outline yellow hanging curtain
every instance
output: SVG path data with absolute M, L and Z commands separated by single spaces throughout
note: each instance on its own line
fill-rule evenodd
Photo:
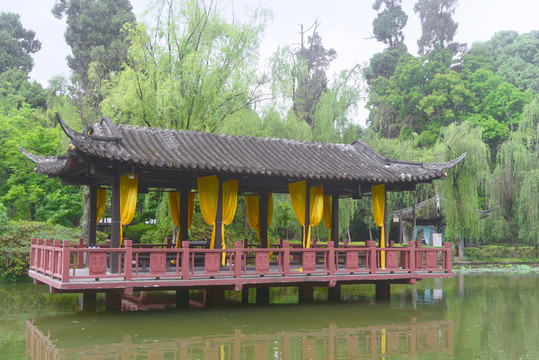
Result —
M 98 189 L 97 192 L 97 203 L 96 210 L 97 208 L 96 215 L 96 225 L 100 222 L 103 217 L 105 211 L 106 205 L 106 190 L 104 189 Z
M 305 211 L 306 189 L 306 180 L 293 183 L 289 183 L 289 189 L 290 199 L 292 203 L 293 210 L 296 217 L 303 229 L 303 240 L 306 236 L 305 231 Z
M 219 183 L 216 175 L 197 178 L 200 205 L 202 216 L 207 224 L 213 226 L 212 236 L 210 245 L 210 249 L 214 249 L 215 243 L 215 223 L 217 211 L 219 188 Z
M 182 233 L 181 232 L 180 226 L 180 192 L 169 192 L 169 207 L 171 215 L 172 220 L 175 226 L 178 227 L 178 234 Z M 189 230 L 191 227 L 194 210 L 194 206 L 195 194 L 190 192 L 188 195 L 188 222 L 187 226 Z M 177 239 L 176 244 L 176 248 L 179 248 L 181 243 L 180 239 Z
M 237 202 L 238 180 L 229 180 L 231 181 L 224 182 L 222 188 L 222 211 L 223 225 L 221 229 L 222 233 L 221 240 L 222 238 L 222 248 L 225 249 L 226 248 L 224 232 L 224 225 L 230 225 L 234 218 L 237 206 Z M 222 265 L 225 266 L 226 264 L 226 255 L 227 254 L 223 253 L 222 260 Z
M 305 210 L 306 188 L 306 181 L 305 180 L 289 184 L 289 191 L 291 200 L 296 217 L 303 228 L 303 248 L 310 248 L 311 236 L 311 227 L 319 224 L 322 218 L 324 206 L 323 195 L 323 187 L 322 185 L 310 188 L 309 224 L 305 225 Z
M 375 185 L 371 186 L 372 198 L 374 219 L 377 226 L 381 227 L 381 236 L 380 247 L 385 249 L 385 233 L 384 224 L 385 202 L 386 193 L 385 190 L 385 184 Z M 385 269 L 385 251 L 382 251 L 381 256 L 381 267 Z
M 248 220 L 250 227 L 257 230 L 257 234 L 259 243 L 261 242 L 261 225 L 259 219 L 259 196 L 250 195 L 246 197 L 247 210 Z M 267 227 L 271 226 L 273 214 L 273 200 L 271 192 L 268 196 L 267 213 Z M 269 240 L 267 245 L 269 248 Z
M 312 187 L 310 189 L 310 224 L 309 224 L 306 248 L 310 248 L 311 242 L 311 227 L 315 227 L 318 226 L 323 217 L 324 203 L 323 186 L 322 185 L 318 186 Z
M 328 229 L 332 230 L 332 216 L 331 201 L 332 201 L 330 196 L 324 196 L 324 210 L 323 214 L 324 226 Z M 330 230 L 330 233 L 329 240 L 332 241 L 332 233 Z
M 122 226 L 130 224 L 134 216 L 135 211 L 138 192 L 138 175 L 128 173 L 127 175 L 120 178 L 120 220 L 122 225 L 120 228 L 120 247 L 122 246 L 123 236 L 123 230 Z

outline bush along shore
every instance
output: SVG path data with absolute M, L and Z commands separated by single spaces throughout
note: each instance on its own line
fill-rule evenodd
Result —
M 476 247 L 469 247 L 464 250 L 464 258 L 460 259 L 454 258 L 453 263 L 455 269 L 475 269 L 479 268 L 490 269 L 516 269 L 539 268 L 539 260 L 536 247 L 527 245 L 517 245 L 513 246 L 505 245 L 483 245 Z

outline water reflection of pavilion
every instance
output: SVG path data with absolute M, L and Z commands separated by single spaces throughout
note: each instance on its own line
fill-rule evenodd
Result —
M 211 338 L 196 336 L 189 338 L 168 339 L 164 341 L 137 341 L 135 337 L 127 334 L 120 342 L 99 346 L 94 345 L 70 346 L 64 343 L 62 347 L 56 345 L 55 333 L 40 330 L 33 322 L 27 320 L 27 345 L 26 356 L 31 359 L 92 359 L 99 358 L 132 359 L 144 358 L 151 359 L 244 359 L 248 358 L 260 360 L 267 359 L 281 359 L 298 358 L 305 359 L 350 357 L 356 359 L 375 359 L 387 356 L 407 356 L 412 357 L 417 354 L 438 353 L 452 354 L 453 342 L 452 338 L 453 326 L 452 321 L 437 321 L 392 325 L 383 325 L 355 328 L 339 328 L 333 325 L 326 329 L 309 332 L 281 332 L 270 334 L 248 334 L 237 328 L 233 334 L 217 336 Z
M 400 299 L 400 305 L 386 303 L 377 305 L 352 303 L 341 303 L 334 305 L 286 306 L 252 307 L 246 312 L 241 305 L 207 310 L 187 311 L 128 312 L 115 317 L 108 313 L 82 313 L 38 319 L 27 322 L 26 356 L 30 359 L 159 359 L 325 359 L 331 358 L 380 359 L 387 357 L 412 358 L 417 355 L 450 356 L 453 351 L 453 322 L 440 318 L 439 312 L 417 311 L 407 307 L 415 305 L 408 300 Z M 438 304 L 432 303 L 428 306 L 438 308 Z

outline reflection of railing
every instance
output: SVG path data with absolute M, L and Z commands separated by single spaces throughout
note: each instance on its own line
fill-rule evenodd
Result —
M 451 273 L 451 244 L 446 242 L 443 248 L 434 248 L 417 246 L 416 242 L 410 242 L 408 247 L 376 247 L 374 241 L 367 241 L 366 246 L 334 248 L 333 242 L 328 242 L 327 246 L 309 249 L 293 248 L 286 242 L 282 242 L 282 246 L 269 249 L 243 247 L 241 242 L 236 242 L 233 249 L 194 249 L 189 247 L 189 242 L 182 242 L 182 248 L 177 249 L 168 246 L 150 247 L 134 247 L 130 240 L 126 240 L 124 248 L 86 248 L 81 243 L 74 245 L 69 241 L 31 239 L 30 275 L 42 279 L 46 278 L 66 284 L 76 280 L 95 281 L 102 279 L 113 279 L 117 281 L 134 281 L 151 278 L 155 280 L 171 278 L 178 280 L 195 280 L 201 278 L 227 278 L 238 279 L 269 276 L 288 278 L 309 275 L 317 275 L 335 277 L 342 275 L 374 275 L 381 274 L 389 278 L 388 275 L 413 277 L 421 274 L 436 273 Z M 384 253 L 386 258 L 385 269 L 380 265 L 380 255 Z M 112 266 L 114 257 L 118 259 L 116 270 Z M 294 271 L 302 265 L 302 271 Z M 301 265 L 295 261 L 301 259 Z
M 447 357 L 452 355 L 453 343 L 452 339 L 453 321 L 437 321 L 397 325 L 376 326 L 353 328 L 339 328 L 333 325 L 324 330 L 303 332 L 280 332 L 268 334 L 248 334 L 239 329 L 228 335 L 217 335 L 211 338 L 203 337 L 155 339 L 145 339 L 141 341 L 130 336 L 126 336 L 121 343 L 90 345 L 74 347 L 68 345 L 64 348 L 56 347 L 50 337 L 55 333 L 47 335 L 31 322 L 27 320 L 26 356 L 31 359 L 62 359 L 73 358 L 84 359 L 107 358 L 112 355 L 117 359 L 154 358 L 193 359 L 197 358 L 210 359 L 287 359 L 294 353 L 294 358 L 307 359 L 345 358 L 364 359 L 378 359 L 387 356 L 401 356 L 413 358 L 416 354 L 445 353 Z

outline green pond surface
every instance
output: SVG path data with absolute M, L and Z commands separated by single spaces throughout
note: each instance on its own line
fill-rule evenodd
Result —
M 192 307 L 188 309 L 174 309 L 174 293 L 135 293 L 129 298 L 124 298 L 123 306 L 133 310 L 113 312 L 104 311 L 104 297 L 97 296 L 97 311 L 80 311 L 80 294 L 50 294 L 47 287 L 30 284 L 0 285 L 0 359 L 271 359 L 539 359 L 539 272 L 533 271 L 488 272 L 462 271 L 450 279 L 423 280 L 414 285 L 392 285 L 390 300 L 376 300 L 374 285 L 343 286 L 341 302 L 327 302 L 327 289 L 315 288 L 315 302 L 297 304 L 297 288 L 273 288 L 270 293 L 271 305 L 255 305 L 254 288 L 250 294 L 251 304 L 241 305 L 241 293 L 226 292 L 226 304 L 202 307 L 203 292 L 191 292 Z

